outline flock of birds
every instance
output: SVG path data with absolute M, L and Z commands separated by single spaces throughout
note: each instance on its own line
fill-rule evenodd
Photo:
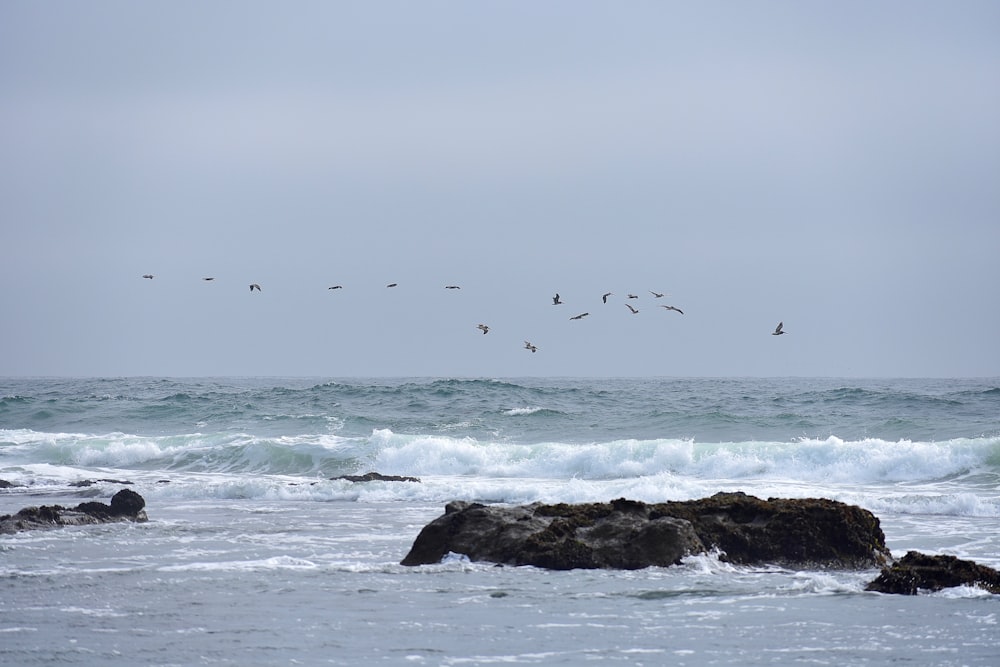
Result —
M 673 311 L 683 315 L 684 311 L 674 305 L 658 304 L 668 311 Z M 533 353 L 537 352 L 538 347 L 529 341 L 524 341 L 524 348 Z M 777 326 L 771 335 L 778 336 L 786 333 L 783 329 L 783 322 L 779 322 Z M 490 327 L 486 324 L 480 322 L 477 326 L 484 336 L 489 333 Z M 552 298 L 552 305 L 558 306 L 564 304 L 558 292 Z M 583 312 L 568 318 L 572 320 L 581 320 L 589 315 L 589 312 Z M 260 292 L 262 287 L 256 283 L 250 283 L 249 288 L 251 293 L 255 291 Z M 629 303 L 624 303 L 631 313 L 636 316 L 640 311 Z M 651 290 L 649 290 L 655 299 L 659 299 L 669 295 Z M 601 297 L 602 303 L 608 304 L 608 297 L 613 296 L 613 292 L 606 292 Z M 327 290 L 336 290 L 343 289 L 343 285 L 337 284 L 328 287 Z M 455 290 L 462 289 L 459 285 L 445 285 L 447 290 Z M 639 299 L 638 295 L 631 293 L 627 293 L 626 297 L 628 300 Z M 143 274 L 143 279 L 154 279 L 154 274 Z M 398 283 L 393 282 L 386 285 L 387 289 L 397 287 Z M 206 277 L 201 280 L 208 282 L 214 281 L 215 277 Z

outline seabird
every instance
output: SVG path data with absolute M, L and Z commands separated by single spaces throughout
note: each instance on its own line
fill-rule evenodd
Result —
M 446 284 L 445 289 L 461 289 L 461 287 L 457 285 L 447 285 Z
M 388 288 L 392 288 L 397 286 L 399 284 L 397 283 L 391 283 L 386 286 Z
M 216 279 L 213 277 L 206 277 L 202 279 L 205 281 L 213 281 Z
M 261 288 L 259 284 L 254 283 L 249 286 L 251 293 L 255 290 L 259 292 L 261 291 Z
M 670 305 L 661 305 L 661 307 L 666 308 L 664 309 L 675 311 L 683 315 L 684 314 L 682 310 L 674 306 Z
M 607 304 L 607 297 L 612 295 L 614 293 L 609 292 L 602 295 L 602 299 L 603 303 Z
M 537 351 L 537 347 L 528 341 L 525 341 L 525 349 L 527 349 L 534 353 Z
M 585 312 L 578 315 L 574 316 L 569 319 L 573 320 L 578 320 L 589 315 L 589 312 Z
M 487 325 L 483 324 L 478 324 L 477 327 L 479 329 L 483 332 L 484 335 L 488 333 L 489 332 L 489 328 Z
M 783 322 L 779 322 L 775 330 L 772 334 L 773 335 L 781 335 L 787 333 L 781 329 L 783 329 Z
M 628 300 L 629 299 L 637 299 L 638 297 L 639 296 L 629 293 L 627 295 Z
M 141 277 L 147 279 L 153 279 L 154 277 L 154 275 L 150 274 L 145 274 Z
M 656 298 L 661 298 L 666 295 L 663 293 L 658 293 L 654 291 L 650 290 L 650 293 Z
M 557 292 L 553 298 L 553 305 L 560 305 L 563 303 L 560 299 L 560 296 Z
M 625 304 L 633 314 L 638 314 L 639 311 L 633 307 L 629 304 Z
M 335 285 L 327 288 L 329 290 L 341 289 L 343 288 L 342 285 Z

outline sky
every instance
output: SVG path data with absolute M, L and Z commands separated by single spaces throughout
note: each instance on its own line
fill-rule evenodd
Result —
M 340 2 L 7 0 L 0 13 L 0 376 L 259 376 L 377 377 L 668 376 L 994 377 L 1000 368 L 1000 2 L 799 2 L 393 1 Z M 787 335 L 771 336 L 780 321 Z

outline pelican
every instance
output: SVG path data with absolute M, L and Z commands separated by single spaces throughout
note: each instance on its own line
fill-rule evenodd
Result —
M 771 334 L 776 336 L 778 335 L 782 335 L 786 333 L 783 329 L 783 322 L 779 322 L 775 330 L 775 331 Z
M 154 275 L 150 274 L 145 274 L 141 277 L 147 279 L 153 279 L 154 277 Z
M 529 350 L 533 353 L 537 352 L 537 347 L 530 342 L 529 341 L 525 341 L 525 343 L 524 347 Z
M 481 330 L 484 335 L 488 333 L 490 328 L 486 325 L 481 323 L 477 325 L 477 328 Z
M 674 306 L 670 305 L 662 305 L 660 306 L 668 310 L 675 311 L 683 315 L 684 314 L 682 310 Z
M 628 307 L 632 314 L 638 314 L 639 311 L 633 307 L 629 304 L 624 304 Z
M 261 291 L 261 288 L 259 284 L 254 283 L 249 286 L 251 293 L 255 290 L 259 292 Z
M 553 298 L 553 305 L 560 305 L 563 303 L 560 299 L 560 296 L 557 292 Z
M 667 295 L 663 293 L 658 293 L 654 291 L 650 290 L 650 292 L 654 297 L 655 298 L 661 298 Z
M 589 315 L 589 312 L 585 312 L 578 315 L 574 316 L 569 319 L 573 320 L 579 320 Z
M 603 303 L 607 304 L 607 297 L 612 295 L 614 293 L 609 292 L 602 295 L 602 299 Z

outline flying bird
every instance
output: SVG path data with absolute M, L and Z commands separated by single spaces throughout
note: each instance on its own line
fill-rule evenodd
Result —
M 775 330 L 772 334 L 773 335 L 782 335 L 786 333 L 783 329 L 783 322 L 779 322 Z
M 202 279 L 205 281 L 213 281 L 216 279 L 213 277 L 206 277 Z
M 154 277 L 154 275 L 150 274 L 145 274 L 141 277 L 147 279 L 153 279 Z
M 624 304 L 628 307 L 632 314 L 638 314 L 639 311 L 633 307 L 629 304 Z
M 607 304 L 607 297 L 612 295 L 614 293 L 609 292 L 602 295 L 602 299 L 603 303 Z
M 343 289 L 342 285 L 336 285 L 326 288 L 329 290 Z
M 529 350 L 533 353 L 537 352 L 537 347 L 530 342 L 529 341 L 525 341 L 525 343 L 524 347 Z
M 560 305 L 563 303 L 560 299 L 560 296 L 557 292 L 553 298 L 553 305 Z
M 682 310 L 674 306 L 670 305 L 661 305 L 661 307 L 666 308 L 664 309 L 675 311 L 683 315 L 684 314 Z
M 456 285 L 449 285 L 445 286 L 445 289 L 461 289 L 460 286 Z
M 391 283 L 386 286 L 388 288 L 392 288 L 397 286 L 399 284 L 397 283 Z
M 481 330 L 484 335 L 488 333 L 489 332 L 489 328 L 487 325 L 483 324 L 479 324 L 478 323 L 477 328 Z
M 637 299 L 638 297 L 639 296 L 629 293 L 627 295 L 628 300 L 629 299 Z
M 589 315 L 589 312 L 585 312 L 578 315 L 574 316 L 569 319 L 573 320 L 579 320 Z
M 663 293 L 658 293 L 654 291 L 650 290 L 650 293 L 656 298 L 661 298 L 665 296 L 667 295 Z
M 260 292 L 261 288 L 259 284 L 253 283 L 254 284 L 250 284 L 249 289 L 250 287 L 250 292 L 256 291 Z

